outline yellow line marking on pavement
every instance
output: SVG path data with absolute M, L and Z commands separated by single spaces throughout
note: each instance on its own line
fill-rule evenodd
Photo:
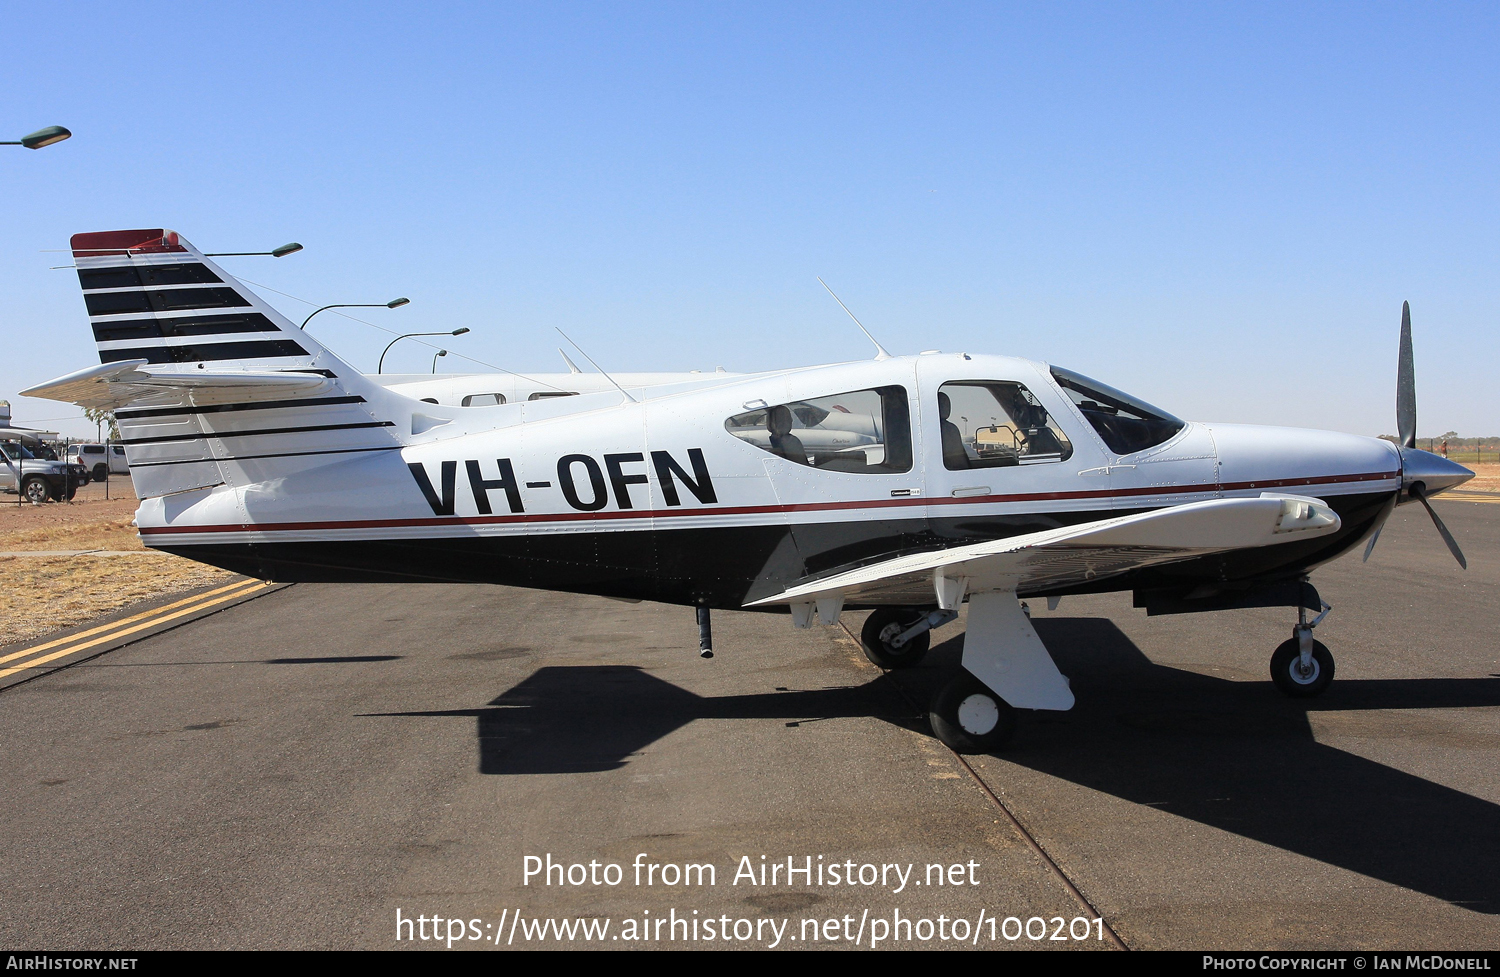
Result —
M 241 589 L 260 582 L 252 579 L 241 581 L 155 608 L 69 636 L 51 641 L 1 657 L 0 665 L 15 658 L 40 652 L 62 644 L 69 643 L 126 625 L 190 603 L 194 603 L 229 591 Z
M 1472 493 L 1457 491 L 1450 491 L 1438 497 L 1454 501 L 1477 502 L 1481 503 L 1500 504 L 1500 495 Z
M 186 601 L 182 601 L 127 620 L 136 620 L 141 617 L 150 618 L 127 628 L 110 631 L 106 634 L 81 643 L 70 644 L 60 649 L 0 671 L 0 679 L 130 634 L 149 629 L 158 625 L 248 595 L 271 585 L 260 581 L 247 581 L 254 586 L 239 585 L 230 593 L 215 591 Z M 60 643 L 56 642 L 7 656 L 7 660 L 37 652 Z M 158 612 L 181 606 L 184 602 L 191 605 L 164 616 Z

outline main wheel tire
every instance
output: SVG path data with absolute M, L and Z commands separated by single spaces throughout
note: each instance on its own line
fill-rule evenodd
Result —
M 40 505 L 51 499 L 52 491 L 45 479 L 39 476 L 32 476 L 24 479 L 21 491 L 26 500 L 35 505 Z
M 1293 637 L 1277 647 L 1271 659 L 1270 670 L 1273 682 L 1281 693 L 1294 698 L 1307 698 L 1319 695 L 1326 690 L 1333 680 L 1335 672 L 1335 663 L 1332 655 L 1321 642 L 1314 640 L 1309 671 L 1304 674 L 1301 668 L 1299 640 Z
M 91 475 L 92 480 L 96 482 L 104 482 L 109 476 L 109 470 L 107 464 L 103 463 L 99 463 L 93 467 Z
M 946 745 L 961 754 L 989 753 L 1003 748 L 1011 739 L 1016 729 L 1016 714 L 1012 706 L 965 670 L 960 672 L 938 695 L 929 713 L 929 721 L 936 736 Z
M 889 669 L 913 667 L 922 660 L 930 646 L 930 631 L 924 631 L 896 649 L 890 642 L 922 618 L 926 612 L 912 608 L 879 608 L 867 618 L 861 632 L 861 646 L 867 658 L 877 666 Z

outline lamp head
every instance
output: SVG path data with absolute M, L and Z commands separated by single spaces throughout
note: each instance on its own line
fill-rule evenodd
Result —
M 410 303 L 410 299 L 405 297 L 401 297 L 386 303 L 387 307 L 392 309 L 406 305 Z
M 462 327 L 451 332 L 451 334 L 455 336 L 462 335 L 471 331 L 468 327 Z
M 28 149 L 39 149 L 70 138 L 72 134 L 68 129 L 60 126 L 50 126 L 27 135 L 21 139 L 21 144 Z
M 293 242 L 283 245 L 272 250 L 270 253 L 273 257 L 281 257 L 301 251 L 304 247 L 300 243 Z

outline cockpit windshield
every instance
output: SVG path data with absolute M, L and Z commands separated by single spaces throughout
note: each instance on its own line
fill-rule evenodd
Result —
M 1052 375 L 1111 450 L 1120 455 L 1134 453 L 1160 444 L 1170 439 L 1185 427 L 1185 422 L 1140 400 L 1101 383 L 1064 369 L 1051 367 Z

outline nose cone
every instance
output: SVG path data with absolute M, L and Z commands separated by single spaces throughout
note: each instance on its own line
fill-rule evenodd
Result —
M 1474 473 L 1470 470 L 1436 454 L 1418 449 L 1402 447 L 1400 453 L 1403 470 L 1403 491 L 1409 493 L 1415 483 L 1423 484 L 1423 494 L 1431 496 L 1459 485 L 1474 477 Z

